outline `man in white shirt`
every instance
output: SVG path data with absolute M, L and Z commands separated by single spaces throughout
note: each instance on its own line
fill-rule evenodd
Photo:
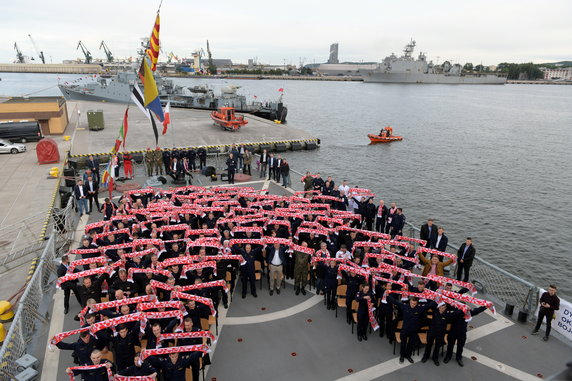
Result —
M 352 253 L 348 251 L 345 244 L 342 244 L 339 251 L 336 254 L 336 258 L 339 259 L 351 260 L 353 257 Z
M 347 180 L 343 180 L 342 185 L 341 184 L 338 188 L 339 191 L 343 191 L 345 195 L 349 197 L 349 192 L 350 188 L 347 184 Z

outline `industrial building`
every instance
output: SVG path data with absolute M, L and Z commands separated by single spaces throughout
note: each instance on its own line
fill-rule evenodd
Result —
M 68 124 L 68 113 L 65 99 L 62 97 L 22 97 L 0 98 L 0 122 L 17 121 L 38 121 L 40 125 L 43 135 L 59 134 L 63 134 Z

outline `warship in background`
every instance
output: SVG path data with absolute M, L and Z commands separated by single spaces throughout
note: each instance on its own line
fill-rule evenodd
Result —
M 170 102 L 172 107 L 211 110 L 216 110 L 221 107 L 234 107 L 237 112 L 246 113 L 285 124 L 288 110 L 283 103 L 282 94 L 277 101 L 265 102 L 254 101 L 247 102 L 246 97 L 237 93 L 239 86 L 227 86 L 222 89 L 220 94 L 216 94 L 207 85 L 188 87 L 176 85 L 173 81 L 157 75 L 155 78 L 159 92 L 160 99 L 163 106 Z M 119 103 L 128 103 L 134 86 L 139 80 L 134 70 L 121 72 L 111 78 L 97 77 L 96 81 L 84 83 L 70 82 L 59 83 L 58 86 L 64 97 L 68 100 L 93 101 Z
M 360 69 L 359 73 L 363 78 L 364 82 L 393 83 L 441 84 L 505 84 L 507 79 L 506 74 L 496 73 L 463 73 L 461 64 L 452 64 L 447 60 L 441 65 L 434 65 L 432 61 L 428 62 L 425 54 L 421 52 L 416 60 L 412 56 L 416 43 L 413 39 L 404 49 L 402 57 L 398 57 L 393 53 L 387 57 L 373 69 Z

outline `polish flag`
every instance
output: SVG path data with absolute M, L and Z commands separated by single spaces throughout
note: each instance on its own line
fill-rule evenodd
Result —
M 169 125 L 171 121 L 170 118 L 170 102 L 168 102 L 164 110 L 164 114 L 163 129 L 162 135 L 165 135 L 167 131 L 168 125 Z

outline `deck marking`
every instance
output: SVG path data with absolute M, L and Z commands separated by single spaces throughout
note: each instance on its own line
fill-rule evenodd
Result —
M 464 351 L 465 356 L 474 356 L 478 359 L 474 362 L 476 362 L 514 378 L 518 380 L 528 380 L 532 381 L 534 380 L 538 380 L 538 377 L 515 368 L 501 362 L 495 360 L 484 355 L 465 348 Z
M 338 379 L 339 380 L 353 381 L 358 380 L 372 380 L 388 374 L 407 366 L 412 365 L 408 363 L 399 364 L 397 357 Z M 465 348 L 464 352 L 466 357 L 474 356 L 478 358 L 478 362 L 490 368 L 520 380 L 528 380 L 537 379 L 537 377 L 490 358 Z M 467 343 L 474 341 L 509 327 L 515 323 L 498 314 L 493 314 L 488 311 L 487 312 L 495 321 L 476 328 L 472 329 L 467 332 Z M 421 358 L 413 354 L 412 358 Z
M 64 308 L 63 304 L 64 298 L 64 291 L 57 288 L 53 298 L 53 305 L 52 316 L 49 328 L 48 340 L 51 340 L 52 337 L 59 333 L 64 332 Z M 55 346 L 50 350 L 47 344 L 41 370 L 42 380 L 54 380 L 58 379 L 58 371 L 61 351 Z M 73 237 L 72 244 L 73 247 L 79 247 L 82 239 L 85 227 L 88 221 L 88 215 L 84 214 L 79 221 Z M 70 255 L 70 261 L 73 261 L 79 254 L 74 256 Z M 72 301 L 71 294 L 70 296 L 70 302 Z
M 229 317 L 223 320 L 223 325 L 236 325 L 255 324 L 267 322 L 284 318 L 289 317 L 304 311 L 323 301 L 323 296 L 315 295 L 303 302 L 289 308 L 271 313 L 259 315 L 242 317 Z

